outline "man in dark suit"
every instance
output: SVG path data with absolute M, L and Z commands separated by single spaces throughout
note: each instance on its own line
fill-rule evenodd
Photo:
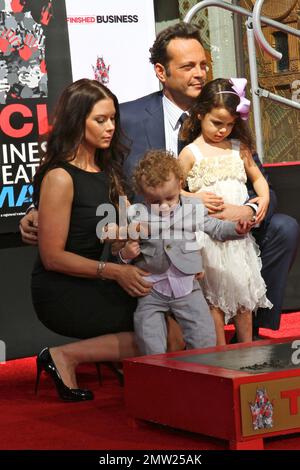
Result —
M 120 108 L 122 128 L 131 141 L 131 150 L 125 165 L 125 173 L 129 178 L 138 161 L 147 150 L 160 148 L 170 150 L 176 155 L 181 114 L 189 110 L 200 93 L 206 78 L 206 61 L 205 52 L 202 46 L 199 31 L 195 26 L 179 23 L 160 32 L 150 50 L 150 61 L 154 66 L 155 72 L 162 86 L 162 91 L 154 93 L 130 102 L 121 104 Z M 258 327 L 270 328 L 275 330 L 279 328 L 283 296 L 288 273 L 296 252 L 299 236 L 299 227 L 295 219 L 286 215 L 275 213 L 276 205 L 276 195 L 270 188 L 270 205 L 265 221 L 253 233 L 260 247 L 263 266 L 262 274 L 267 286 L 267 296 L 274 305 L 272 309 L 260 309 L 254 318 L 254 336 L 258 334 Z M 250 205 L 238 206 L 227 204 L 224 209 L 217 217 L 236 221 L 242 218 L 252 218 L 256 211 L 255 203 Z M 214 195 L 206 194 L 203 203 L 214 203 Z M 256 153 L 254 159 L 265 176 L 267 176 Z M 249 199 L 256 196 L 253 187 L 249 184 Z

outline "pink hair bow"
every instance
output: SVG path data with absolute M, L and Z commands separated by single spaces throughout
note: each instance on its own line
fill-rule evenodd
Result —
M 244 78 L 230 78 L 230 82 L 233 84 L 232 89 L 240 98 L 240 102 L 236 109 L 236 111 L 241 114 L 240 115 L 242 120 L 247 120 L 249 116 L 251 102 L 245 97 L 245 89 L 247 84 L 247 80 Z

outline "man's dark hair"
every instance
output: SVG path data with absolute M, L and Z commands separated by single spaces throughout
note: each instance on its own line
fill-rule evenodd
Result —
M 171 40 L 176 38 L 191 39 L 195 39 L 202 45 L 200 30 L 197 26 L 184 22 L 180 22 L 161 31 L 158 35 L 153 45 L 149 50 L 150 54 L 150 59 L 149 59 L 152 64 L 160 63 L 167 69 L 170 58 L 167 53 L 167 47 Z

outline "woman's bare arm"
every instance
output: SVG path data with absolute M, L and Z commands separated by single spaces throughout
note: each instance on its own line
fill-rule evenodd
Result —
M 70 252 L 66 251 L 65 247 L 69 230 L 70 219 L 73 196 L 73 183 L 69 174 L 63 169 L 58 168 L 50 171 L 44 178 L 41 188 L 41 193 L 39 205 L 39 248 L 42 261 L 46 270 L 55 271 L 74 276 L 90 278 L 95 278 L 99 277 L 98 267 L 99 263 L 97 260 L 92 260 Z M 105 263 L 105 266 L 101 274 L 104 278 L 116 280 L 130 295 L 146 295 L 152 286 L 144 280 L 142 276 L 149 274 L 134 266 L 122 266 L 112 263 Z

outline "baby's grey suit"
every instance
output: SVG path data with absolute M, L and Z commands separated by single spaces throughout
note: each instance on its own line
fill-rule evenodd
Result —
M 148 221 L 143 220 L 138 203 L 130 207 L 128 217 L 129 222 L 149 223 L 151 227 L 151 235 L 141 241 L 141 255 L 134 260 L 135 265 L 154 274 L 159 274 L 167 271 L 171 263 L 180 271 L 187 275 L 193 275 L 203 271 L 201 253 L 195 232 L 203 232 L 220 241 L 240 238 L 235 229 L 235 223 L 227 221 L 222 221 L 208 216 L 207 210 L 199 199 L 180 196 L 180 207 L 175 213 L 168 224 L 160 228 L 165 219 L 147 211 Z M 179 298 L 164 296 L 153 288 L 149 295 L 139 298 L 137 308 L 134 315 L 135 331 L 139 348 L 142 354 L 155 354 L 165 352 L 167 347 L 167 336 L 165 314 L 171 311 L 182 328 L 187 349 L 210 347 L 216 345 L 216 339 L 214 323 L 207 304 L 198 281 L 194 280 L 193 289 L 191 293 Z M 168 231 L 169 239 L 162 238 Z

